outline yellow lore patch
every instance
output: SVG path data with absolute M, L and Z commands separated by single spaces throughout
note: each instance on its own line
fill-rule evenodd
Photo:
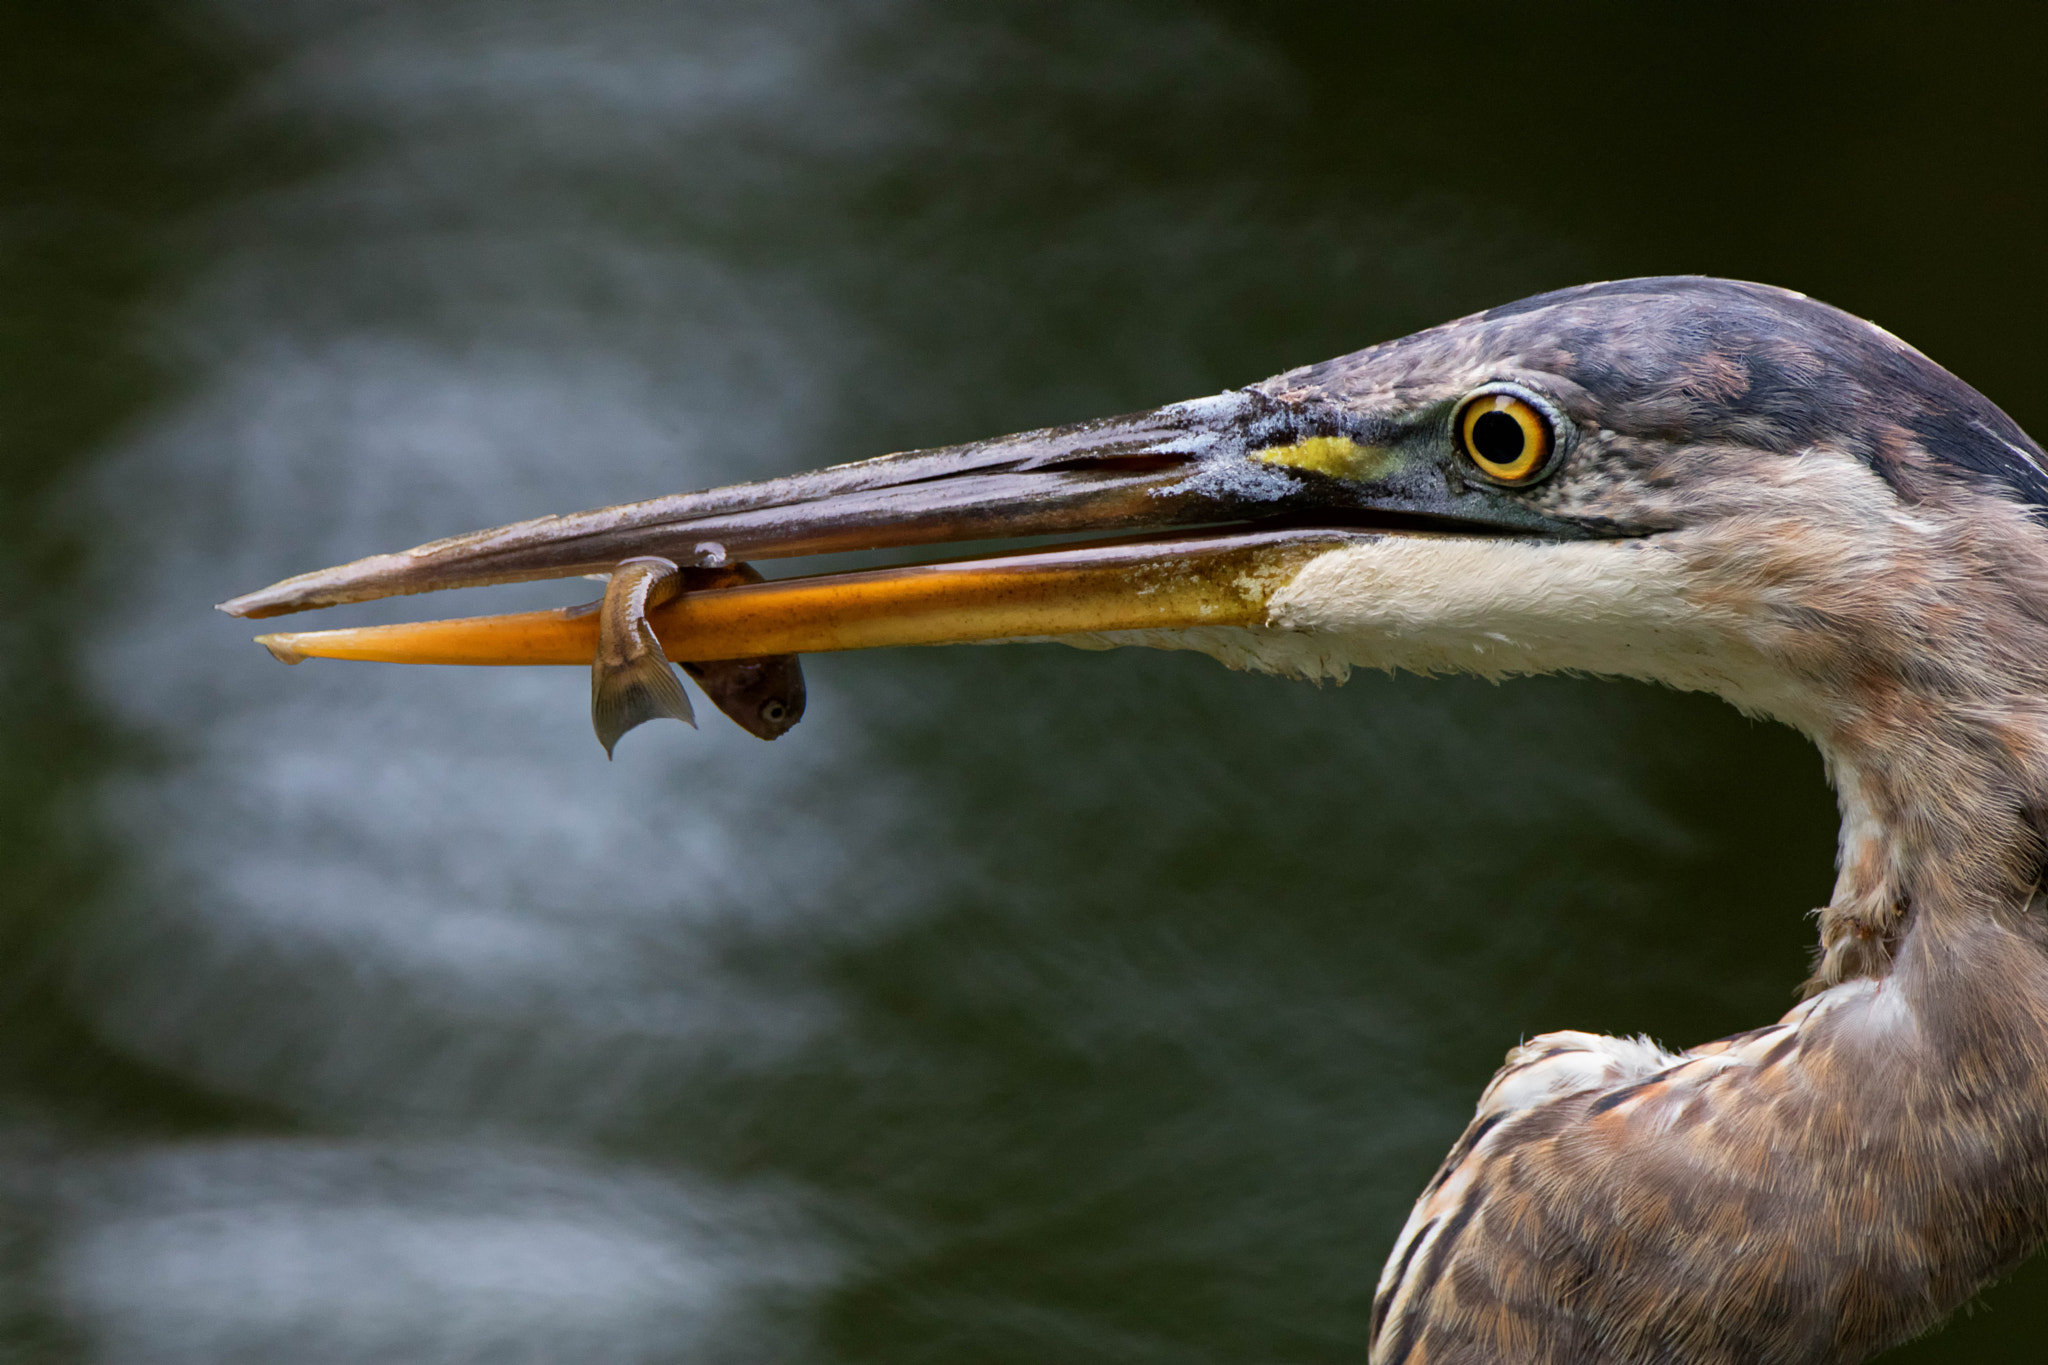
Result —
M 1335 477 L 1358 479 L 1382 478 L 1397 462 L 1394 452 L 1384 447 L 1363 445 L 1345 436 L 1315 436 L 1288 445 L 1271 447 L 1255 452 L 1250 458 L 1265 463 L 1316 472 Z

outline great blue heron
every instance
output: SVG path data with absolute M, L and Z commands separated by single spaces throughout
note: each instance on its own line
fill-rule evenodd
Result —
M 1396 1242 L 1372 1309 L 1370 1359 L 1383 1365 L 1464 1362 L 1850 1362 L 1930 1326 L 2044 1240 L 2048 1219 L 2048 456 L 1983 396 L 1885 331 L 1793 292 L 1706 278 L 1663 278 L 1586 286 L 1535 297 L 1223 394 L 1137 414 L 482 532 L 295 578 L 224 605 L 244 617 L 467 584 L 604 572 L 642 555 L 690 568 L 834 550 L 1090 531 L 1146 534 L 973 561 L 682 593 L 645 617 L 677 658 L 727 659 L 879 645 L 1018 637 L 1201 650 L 1233 665 L 1319 679 L 1357 666 L 1504 675 L 1571 670 L 1700 689 L 1803 730 L 1821 749 L 1842 810 L 1838 870 L 1805 1000 L 1775 1024 L 1674 1054 L 1640 1040 L 1557 1032 L 1514 1048 Z M 439 662 L 589 662 L 596 638 L 590 614 L 531 613 L 473 621 L 265 637 L 276 653 Z

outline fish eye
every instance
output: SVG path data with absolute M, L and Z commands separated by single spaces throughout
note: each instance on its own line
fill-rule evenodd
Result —
M 1552 415 L 1516 392 L 1489 388 L 1467 399 L 1454 417 L 1454 431 L 1461 451 L 1485 477 L 1499 484 L 1522 485 L 1532 483 L 1547 473 L 1558 441 Z

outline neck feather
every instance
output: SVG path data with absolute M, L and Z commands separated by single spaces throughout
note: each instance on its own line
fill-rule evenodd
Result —
M 1821 523 L 1802 517 L 1733 523 L 1621 542 L 1548 542 L 1397 536 L 1316 559 L 1272 600 L 1268 630 L 1183 636 L 1174 643 L 1205 649 L 1234 664 L 1311 677 L 1342 676 L 1352 667 L 1508 675 L 1567 671 L 1629 677 L 1718 694 L 1744 710 L 1799 727 L 1820 746 L 1843 808 L 1839 883 L 1821 915 L 1822 943 L 1814 987 L 1886 973 L 1914 915 L 2019 917 L 2040 880 L 2048 815 L 2048 535 L 2008 504 L 1982 497 L 1967 505 Z

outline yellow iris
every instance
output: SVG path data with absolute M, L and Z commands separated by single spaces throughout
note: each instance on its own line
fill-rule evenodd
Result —
M 1554 436 L 1548 418 L 1526 401 L 1510 393 L 1484 393 L 1469 401 L 1459 415 L 1457 429 L 1463 453 L 1490 479 L 1509 484 L 1527 482 L 1543 472 L 1553 448 Z

